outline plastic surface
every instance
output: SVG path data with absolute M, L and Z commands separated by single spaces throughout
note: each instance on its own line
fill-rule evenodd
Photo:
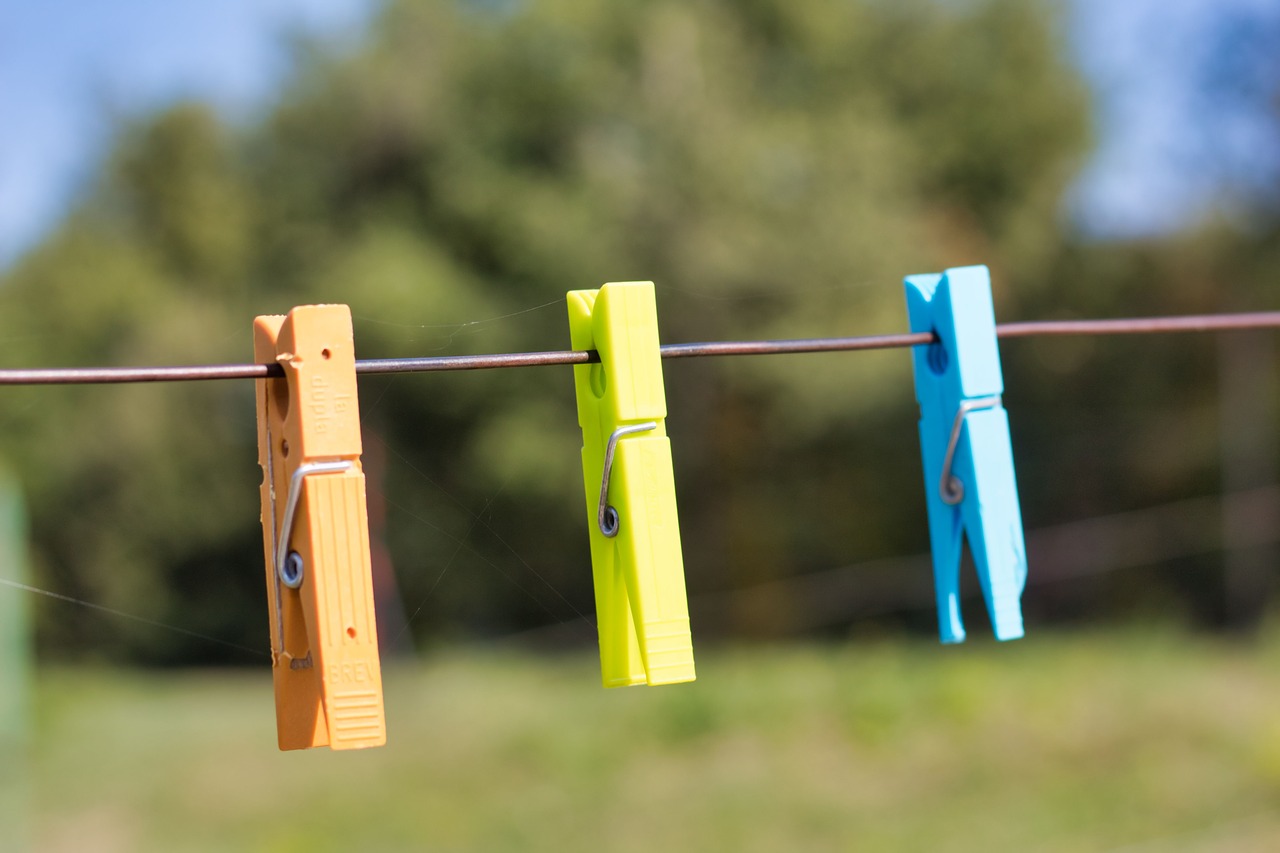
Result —
M 572 345 L 575 350 L 598 350 L 601 362 L 573 366 L 579 418 L 583 434 L 582 456 L 603 680 L 605 687 L 645 684 L 654 685 L 693 681 L 695 676 L 669 438 L 665 431 L 666 402 L 661 367 L 654 288 L 651 282 L 608 283 L 598 290 L 569 292 L 567 297 Z M 598 514 L 605 449 L 610 436 L 617 427 L 655 422 L 656 429 L 619 438 L 609 486 L 609 504 L 619 512 L 618 535 L 609 539 L 599 529 Z
M 989 274 L 985 266 L 948 269 L 945 274 L 910 276 L 905 281 L 911 332 L 936 332 L 941 342 L 913 348 L 916 394 L 921 414 L 919 425 L 941 639 L 945 643 L 961 642 L 966 638 L 959 607 L 959 576 L 963 533 L 967 535 L 996 638 L 1004 641 L 1024 636 L 1020 600 L 1027 574 L 1023 529 L 1013 463 L 1007 413 L 1000 404 L 966 413 L 954 455 L 952 473 L 963 485 L 963 499 L 955 506 L 943 501 L 940 486 L 947 448 L 962 401 L 994 397 L 1003 391 Z
M 254 322 L 255 360 L 260 363 L 276 361 L 285 368 L 286 379 L 256 380 L 260 464 L 264 472 L 262 495 L 264 543 L 279 745 L 282 751 L 328 745 L 334 749 L 357 749 L 385 744 L 385 721 L 373 597 L 365 481 L 360 465 L 361 441 L 357 401 L 353 334 L 350 312 L 344 304 L 297 307 L 286 316 L 259 316 Z M 298 466 L 320 462 L 348 462 L 346 471 L 308 474 L 302 480 L 287 549 L 302 556 L 302 583 L 294 590 L 280 581 L 276 569 L 276 537 L 288 527 L 285 512 L 291 479 Z

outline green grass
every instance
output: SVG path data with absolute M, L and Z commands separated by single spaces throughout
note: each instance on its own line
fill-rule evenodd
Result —
M 701 651 L 696 685 L 603 691 L 592 658 L 525 657 L 496 652 L 456 652 L 386 672 L 389 742 L 383 749 L 352 753 L 276 751 L 270 672 L 190 673 L 44 669 L 38 680 L 32 748 L 31 834 L 40 850 L 618 850 L 623 851 L 804 850 L 1271 850 L 1280 849 L 1280 635 L 1243 645 L 1193 638 L 1169 630 L 1075 635 L 1044 634 L 1010 645 L 976 642 L 952 649 L 921 641 Z

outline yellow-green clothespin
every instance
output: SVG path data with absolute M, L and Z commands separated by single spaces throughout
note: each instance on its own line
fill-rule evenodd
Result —
M 574 366 L 579 421 L 584 435 L 582 452 L 603 678 L 605 687 L 686 682 L 695 678 L 670 446 L 665 430 L 666 403 L 661 367 L 654 286 L 651 282 L 614 282 L 598 290 L 572 291 L 567 295 L 572 346 L 576 350 L 597 350 L 600 362 Z

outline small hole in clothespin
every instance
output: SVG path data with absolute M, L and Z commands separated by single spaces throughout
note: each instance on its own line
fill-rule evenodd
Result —
M 602 398 L 605 393 L 607 385 L 605 372 L 603 364 L 597 363 L 590 366 L 590 387 L 593 394 L 598 398 Z
M 944 373 L 947 369 L 949 362 L 947 351 L 941 342 L 936 342 L 929 345 L 927 351 L 927 362 L 931 371 L 936 374 L 940 375 Z
M 271 403 L 282 420 L 288 416 L 290 403 L 288 384 L 286 380 L 277 379 L 268 381 L 268 387 L 271 398 Z
M 289 454 L 289 445 L 287 440 L 281 440 L 281 452 L 283 457 L 287 458 Z
M 321 354 L 322 358 L 327 360 L 331 358 L 332 354 L 329 348 L 325 348 L 321 350 Z

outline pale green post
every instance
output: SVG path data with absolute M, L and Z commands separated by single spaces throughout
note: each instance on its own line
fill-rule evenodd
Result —
M 22 501 L 16 482 L 0 467 L 0 579 L 11 583 L 0 583 L 0 828 L 0 832 L 15 849 L 25 849 L 28 840 L 29 776 L 27 727 L 32 648 L 28 607 L 29 593 L 11 584 L 27 584 L 26 533 Z

